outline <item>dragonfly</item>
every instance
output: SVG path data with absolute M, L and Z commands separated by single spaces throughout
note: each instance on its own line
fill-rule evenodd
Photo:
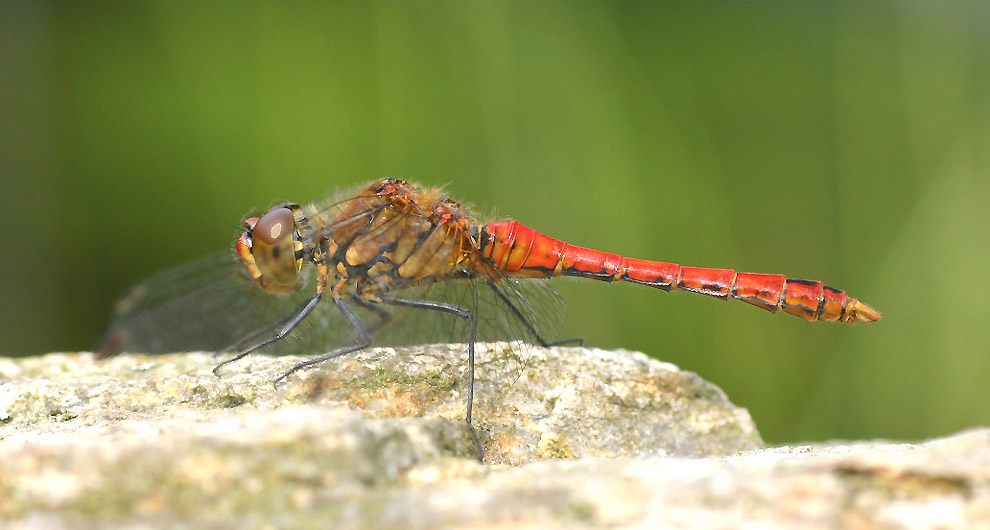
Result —
M 273 351 L 278 345 L 312 357 L 291 367 L 273 382 L 277 385 L 298 371 L 371 346 L 463 341 L 467 346 L 467 394 L 465 420 L 480 461 L 485 453 L 473 420 L 475 376 L 475 345 L 480 341 L 511 341 L 548 346 L 569 342 L 551 340 L 562 324 L 565 304 L 546 280 L 561 276 L 640 284 L 668 291 L 680 290 L 727 300 L 739 300 L 774 313 L 781 311 L 811 321 L 854 323 L 877 321 L 882 315 L 867 304 L 821 282 L 789 278 L 784 275 L 740 272 L 730 269 L 688 267 L 672 263 L 644 260 L 572 245 L 511 220 L 482 223 L 465 206 L 436 189 L 388 177 L 305 206 L 294 203 L 278 204 L 259 217 L 249 217 L 234 245 L 234 256 L 223 254 L 160 274 L 132 288 L 116 305 L 111 325 L 97 350 L 100 359 L 121 352 L 157 353 L 198 350 L 231 353 L 213 372 L 252 353 Z

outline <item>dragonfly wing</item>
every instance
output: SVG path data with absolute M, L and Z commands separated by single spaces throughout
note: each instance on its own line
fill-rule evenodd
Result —
M 503 278 L 498 282 L 483 280 L 456 279 L 390 292 L 397 297 L 447 303 L 470 310 L 476 318 L 476 340 L 480 342 L 497 341 L 520 341 L 536 345 L 553 339 L 562 326 L 565 314 L 564 300 L 543 280 Z M 447 342 L 468 342 L 467 321 L 451 314 L 421 309 L 402 308 L 402 311 L 392 311 L 392 321 L 373 335 L 374 344 L 392 346 Z
M 313 293 L 315 281 L 311 269 L 306 276 L 305 284 L 300 290 L 284 295 L 272 295 L 263 291 L 245 273 L 242 265 L 230 254 L 219 254 L 161 273 L 131 288 L 117 303 L 110 328 L 97 349 L 103 357 L 120 352 L 161 353 L 179 351 L 219 351 L 254 333 L 268 328 L 284 319 Z
M 284 320 L 293 314 L 315 291 L 315 269 L 304 269 L 304 285 L 290 294 L 274 295 L 266 292 L 247 276 L 239 262 L 228 254 L 221 254 L 161 273 L 132 288 L 117 304 L 112 323 L 98 351 L 105 357 L 119 352 L 162 353 L 181 351 L 229 351 L 248 347 L 275 334 Z M 563 321 L 565 310 L 563 299 L 543 280 L 504 278 L 498 281 L 456 279 L 395 291 L 394 296 L 447 303 L 468 309 L 476 316 L 478 342 L 515 341 L 538 344 L 553 340 Z M 403 346 L 433 343 L 465 343 L 469 340 L 466 320 L 447 313 L 349 301 L 350 306 L 365 328 L 372 333 L 373 344 L 379 346 Z M 270 354 L 323 354 L 341 345 L 353 342 L 358 335 L 332 303 L 322 303 L 290 336 L 257 351 Z

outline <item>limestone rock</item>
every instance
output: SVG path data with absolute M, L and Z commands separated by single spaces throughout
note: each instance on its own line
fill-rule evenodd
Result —
M 344 410 L 359 411 L 372 418 L 444 418 L 449 420 L 442 430 L 468 435 L 463 423 L 467 400 L 466 365 L 455 344 L 410 349 L 375 349 L 343 357 L 289 377 L 277 390 L 271 381 L 304 358 L 252 356 L 222 368 L 219 379 L 210 372 L 217 362 L 208 354 L 124 355 L 98 363 L 89 354 L 45 356 L 0 364 L 7 379 L 0 394 L 0 419 L 6 415 L 5 439 L 24 429 L 100 427 L 125 428 L 128 422 L 142 420 L 152 423 L 178 414 L 191 415 L 240 416 L 307 404 L 325 408 L 329 417 Z M 573 348 L 527 348 L 524 361 L 508 344 L 479 344 L 474 421 L 482 437 L 488 462 L 516 464 L 540 458 L 604 457 L 662 455 L 693 456 L 725 455 L 763 445 L 747 411 L 732 405 L 717 387 L 671 365 L 651 360 L 641 353 Z M 473 446 L 451 445 L 451 455 L 473 456 Z
M 634 353 L 567 348 L 535 349 L 523 364 L 505 345 L 485 345 L 479 355 L 476 420 L 490 463 L 478 464 L 464 423 L 464 364 L 447 346 L 410 350 L 373 350 L 294 375 L 276 390 L 269 382 L 300 358 L 254 356 L 230 366 L 217 379 L 210 371 L 214 363 L 206 354 L 127 355 L 96 363 L 90 354 L 57 354 L 18 360 L 0 359 L 0 525 L 5 528 L 184 527 L 196 528 L 309 527 L 317 528 L 432 527 L 801 528 L 965 528 L 990 526 L 990 430 L 977 430 L 922 444 L 860 443 L 763 449 L 747 412 L 731 405 L 717 388 L 690 374 Z

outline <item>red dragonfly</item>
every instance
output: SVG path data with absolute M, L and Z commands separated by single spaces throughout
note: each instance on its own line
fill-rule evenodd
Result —
M 457 340 L 467 342 L 468 393 L 465 419 L 481 459 L 485 455 L 472 419 L 476 341 L 515 340 L 548 346 L 564 315 L 563 301 L 544 280 L 558 276 L 574 276 L 607 281 L 627 281 L 666 290 L 683 290 L 724 299 L 737 299 L 775 313 L 781 310 L 809 321 L 871 322 L 882 317 L 878 311 L 841 291 L 816 281 L 798 280 L 775 274 L 740 273 L 730 269 L 699 268 L 633 258 L 570 245 L 511 220 L 484 224 L 476 221 L 464 207 L 435 189 L 426 189 L 402 180 L 384 179 L 306 207 L 291 203 L 279 204 L 260 217 L 245 219 L 246 229 L 234 243 L 239 263 L 226 254 L 161 274 L 135 287 L 117 303 L 114 321 L 98 351 L 103 358 L 121 351 L 152 353 L 191 350 L 231 351 L 233 355 L 214 370 L 256 351 L 270 351 L 291 335 L 301 339 L 290 344 L 293 352 L 318 354 L 276 378 L 277 384 L 298 370 L 380 343 L 392 345 Z

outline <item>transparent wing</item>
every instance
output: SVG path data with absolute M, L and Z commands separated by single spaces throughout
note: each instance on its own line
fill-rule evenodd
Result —
M 469 310 L 476 316 L 476 341 L 518 341 L 535 344 L 553 341 L 562 325 L 565 313 L 564 300 L 543 280 L 503 278 L 499 282 L 477 279 L 455 279 L 389 293 L 394 296 L 419 300 L 436 301 L 455 305 Z M 392 312 L 392 321 L 376 333 L 373 338 L 376 344 L 389 345 L 405 345 L 442 342 L 468 342 L 467 321 L 456 316 L 436 311 L 403 308 Z
M 502 351 L 499 355 L 484 354 L 481 349 L 476 360 L 481 368 L 477 373 L 478 380 L 495 382 L 497 390 L 490 388 L 486 391 L 486 397 L 497 400 L 523 373 L 530 364 L 533 344 L 546 344 L 554 339 L 562 324 L 565 314 L 564 300 L 542 280 L 521 280 L 504 278 L 497 282 L 485 280 L 448 280 L 424 287 L 391 293 L 401 297 L 452 304 L 470 310 L 475 317 L 477 342 L 507 341 L 510 343 L 489 352 Z M 403 307 L 392 315 L 394 320 L 373 335 L 373 345 L 409 345 L 435 343 L 451 343 L 447 351 L 466 368 L 468 335 L 468 321 L 455 315 L 433 310 Z
M 105 356 L 120 352 L 160 353 L 180 351 L 222 351 L 235 345 L 248 346 L 274 335 L 285 320 L 315 293 L 315 267 L 304 269 L 304 284 L 299 290 L 289 294 L 273 295 L 262 290 L 248 277 L 239 261 L 227 254 L 221 254 L 162 273 L 132 288 L 117 304 L 112 323 L 99 348 Z M 470 310 L 477 318 L 477 341 L 517 341 L 538 344 L 553 340 L 562 325 L 565 309 L 563 299 L 543 280 L 503 278 L 497 282 L 486 280 L 454 279 L 388 293 L 399 297 L 448 303 Z M 463 343 L 468 341 L 467 323 L 464 319 L 442 312 L 349 301 L 350 306 L 370 333 L 375 346 L 395 346 L 450 342 Z M 357 336 L 333 304 L 326 300 L 286 339 L 259 350 L 264 353 L 283 354 L 321 354 L 353 341 Z
M 97 349 L 105 356 L 120 352 L 160 353 L 180 351 L 219 351 L 254 333 L 261 331 L 282 320 L 313 293 L 315 281 L 313 271 L 309 270 L 304 278 L 306 284 L 298 291 L 284 295 L 271 295 L 259 288 L 247 275 L 239 261 L 229 254 L 219 254 L 159 274 L 133 287 L 117 302 L 110 327 Z

